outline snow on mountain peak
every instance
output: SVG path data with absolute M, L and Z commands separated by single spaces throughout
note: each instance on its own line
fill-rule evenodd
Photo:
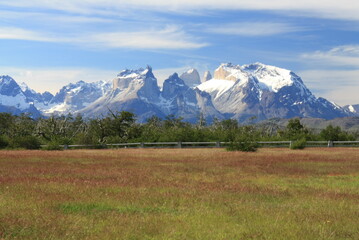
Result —
M 0 105 L 18 108 L 18 109 L 23 110 L 27 109 L 31 106 L 27 99 L 20 87 L 14 79 L 9 76 L 0 76 Z
M 138 68 L 140 69 L 134 70 L 126 69 L 121 71 L 117 76 L 117 77 L 122 78 L 132 78 L 136 77 L 140 75 L 145 75 L 145 72 L 144 74 L 142 73 L 146 70 L 142 68 Z
M 214 79 L 223 80 L 228 80 L 233 81 L 235 82 L 239 80 L 243 83 L 248 81 L 250 77 L 250 75 L 242 69 L 240 65 L 234 65 L 231 63 L 223 63 L 215 70 L 214 75 Z
M 136 70 L 130 70 L 128 69 L 121 71 L 113 81 L 113 89 L 124 89 L 128 88 L 131 82 L 141 84 L 146 80 L 144 79 L 150 79 L 154 81 L 157 81 L 152 72 L 152 68 L 148 66 L 146 69 L 142 68 L 140 68 Z
M 144 76 L 148 74 L 148 73 L 152 73 L 152 68 L 149 66 L 148 65 L 146 69 L 142 68 L 136 69 L 126 69 L 121 71 L 117 76 L 117 77 L 122 78 L 135 78 L 139 76 Z
M 22 82 L 18 84 L 20 86 L 21 90 L 25 92 L 25 91 L 29 89 L 29 88 L 25 82 Z
M 215 71 L 214 75 L 214 79 L 222 79 L 227 80 L 238 81 L 242 84 L 247 83 L 250 79 L 254 79 L 258 80 L 258 84 L 262 90 L 268 90 L 272 92 L 278 92 L 282 88 L 286 86 L 290 86 L 296 83 L 304 88 L 305 88 L 300 77 L 299 77 L 289 70 L 273 66 L 263 64 L 258 62 L 256 63 L 242 66 L 238 65 L 234 65 L 231 63 L 222 63 Z
M 354 107 L 352 106 L 354 105 L 350 105 L 349 104 L 348 109 L 351 113 L 356 113 L 356 111 Z
M 282 87 L 287 86 L 291 86 L 298 77 L 295 75 L 289 70 L 273 66 L 267 65 L 260 63 L 254 63 L 256 64 L 245 65 L 241 68 L 244 68 L 242 69 L 248 72 L 258 79 L 260 86 L 269 90 L 273 92 L 278 92 Z
M 7 85 L 13 83 L 11 82 L 15 82 L 15 80 L 9 76 L 7 75 L 2 75 L 4 76 L 0 76 L 0 85 Z
M 190 69 L 186 72 L 189 74 L 191 74 L 197 70 L 193 68 Z

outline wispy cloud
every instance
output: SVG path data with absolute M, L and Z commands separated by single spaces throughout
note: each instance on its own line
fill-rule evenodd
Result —
M 251 36 L 266 36 L 275 35 L 279 34 L 292 32 L 303 31 L 303 28 L 284 23 L 268 22 L 236 22 L 238 23 L 233 23 L 217 25 L 208 26 L 204 28 L 204 31 L 214 33 L 230 35 Z
M 188 49 L 201 48 L 209 45 L 207 43 L 198 41 L 193 37 L 189 35 L 179 28 L 175 26 L 170 26 L 160 30 L 155 29 L 153 30 L 147 30 L 139 32 L 125 32 L 103 33 L 95 34 L 90 37 L 90 44 L 94 43 L 97 45 L 103 45 L 104 47 L 121 48 L 153 49 Z
M 220 1 L 214 0 L 173 0 L 175 1 L 161 0 L 152 1 L 144 0 L 133 0 L 129 1 L 119 0 L 71 0 L 64 1 L 54 0 L 50 1 L 46 0 L 19 0 L 15 1 L 11 0 L 0 0 L 0 4 L 8 6 L 45 8 L 63 11 L 74 12 L 86 14 L 105 14 L 111 12 L 124 12 L 130 9 L 145 9 L 159 11 L 169 11 L 184 12 L 192 10 L 198 11 L 202 13 L 206 10 L 257 10 L 280 11 L 285 14 L 289 12 L 298 12 L 313 17 L 339 19 L 359 20 L 359 2 L 355 0 L 344 0 L 340 1 L 332 0 L 303 0 L 299 1 L 287 0 L 254 0 L 250 1 L 246 0 L 224 0 Z
M 326 65 L 342 67 L 352 67 L 359 68 L 359 45 L 345 45 L 341 46 L 337 46 L 327 51 L 318 51 L 310 53 L 301 54 L 301 58 L 305 60 L 314 62 L 319 65 Z
M 104 16 L 100 17 L 81 15 L 74 15 L 59 13 L 33 12 L 34 11 L 28 12 L 20 11 L 0 10 L 0 15 L 2 20 L 10 21 L 15 20 L 22 20 L 27 21 L 31 20 L 31 22 L 39 22 L 44 23 L 44 21 L 47 23 L 69 23 L 73 24 L 84 23 L 109 23 L 113 21 L 113 19 Z
M 34 41 L 47 42 L 57 42 L 80 45 L 84 47 L 99 48 L 112 48 L 147 49 L 190 49 L 201 48 L 207 46 L 207 43 L 198 41 L 196 38 L 188 34 L 176 26 L 169 26 L 162 29 L 155 29 L 139 31 L 123 32 L 101 32 L 79 33 L 64 33 L 60 34 L 39 32 L 18 28 L 0 27 L 0 39 L 8 39 Z
M 359 104 L 359 95 L 357 94 L 359 91 L 359 45 L 343 45 L 341 46 L 334 47 L 326 51 L 316 51 L 311 53 L 301 54 L 300 59 L 308 65 L 310 69 L 300 72 L 300 74 L 308 85 L 317 95 L 325 97 L 329 99 L 335 99 L 336 102 L 342 105 L 351 104 Z
M 0 39 L 6 39 L 19 40 L 38 41 L 48 42 L 53 41 L 53 39 L 46 37 L 41 34 L 37 33 L 37 32 L 19 28 L 7 27 L 0 27 Z
M 307 86 L 318 96 L 324 97 L 330 100 L 335 100 L 335 102 L 341 105 L 354 104 L 359 104 L 359 94 L 358 96 L 359 88 L 359 70 L 308 70 L 306 71 L 299 72 L 299 74 L 304 80 Z

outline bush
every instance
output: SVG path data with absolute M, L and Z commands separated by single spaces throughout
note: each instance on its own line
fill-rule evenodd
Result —
M 45 148 L 45 150 L 64 150 L 64 147 L 60 146 L 60 143 L 57 141 L 52 141 L 50 142 L 49 142 Z
M 289 147 L 294 150 L 299 149 L 304 149 L 306 146 L 306 140 L 307 139 L 303 138 L 292 142 L 291 146 Z
M 9 143 L 8 139 L 4 136 L 0 136 L 0 149 L 4 149 L 4 148 L 8 147 Z
M 248 135 L 241 135 L 235 139 L 235 141 L 230 142 L 229 146 L 226 148 L 228 152 L 229 151 L 235 151 L 252 152 L 256 152 L 258 148 L 258 144 L 253 138 Z
M 106 149 L 109 147 L 105 144 L 97 144 L 92 147 L 90 148 L 95 149 Z
M 10 147 L 15 148 L 23 148 L 32 150 L 41 148 L 41 144 L 38 138 L 34 136 L 19 136 L 21 137 L 16 137 L 13 139 L 12 140 L 10 144 Z

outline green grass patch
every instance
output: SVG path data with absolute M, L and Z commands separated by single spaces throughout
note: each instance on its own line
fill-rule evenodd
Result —
M 58 209 L 64 213 L 69 214 L 75 214 L 79 213 L 84 214 L 88 214 L 108 212 L 113 212 L 123 214 L 148 214 L 165 213 L 174 214 L 178 212 L 177 210 L 163 207 L 148 207 L 126 206 L 116 207 L 109 205 L 92 203 L 88 204 L 80 203 L 68 203 L 64 204 L 59 204 Z

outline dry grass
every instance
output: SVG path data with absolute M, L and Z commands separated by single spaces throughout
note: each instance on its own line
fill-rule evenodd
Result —
M 228 152 L 222 149 L 160 149 L 84 150 L 58 151 L 0 151 L 0 238 L 7 239 L 359 239 L 359 149 L 344 148 L 322 149 L 296 151 L 281 149 L 262 149 L 256 153 Z

